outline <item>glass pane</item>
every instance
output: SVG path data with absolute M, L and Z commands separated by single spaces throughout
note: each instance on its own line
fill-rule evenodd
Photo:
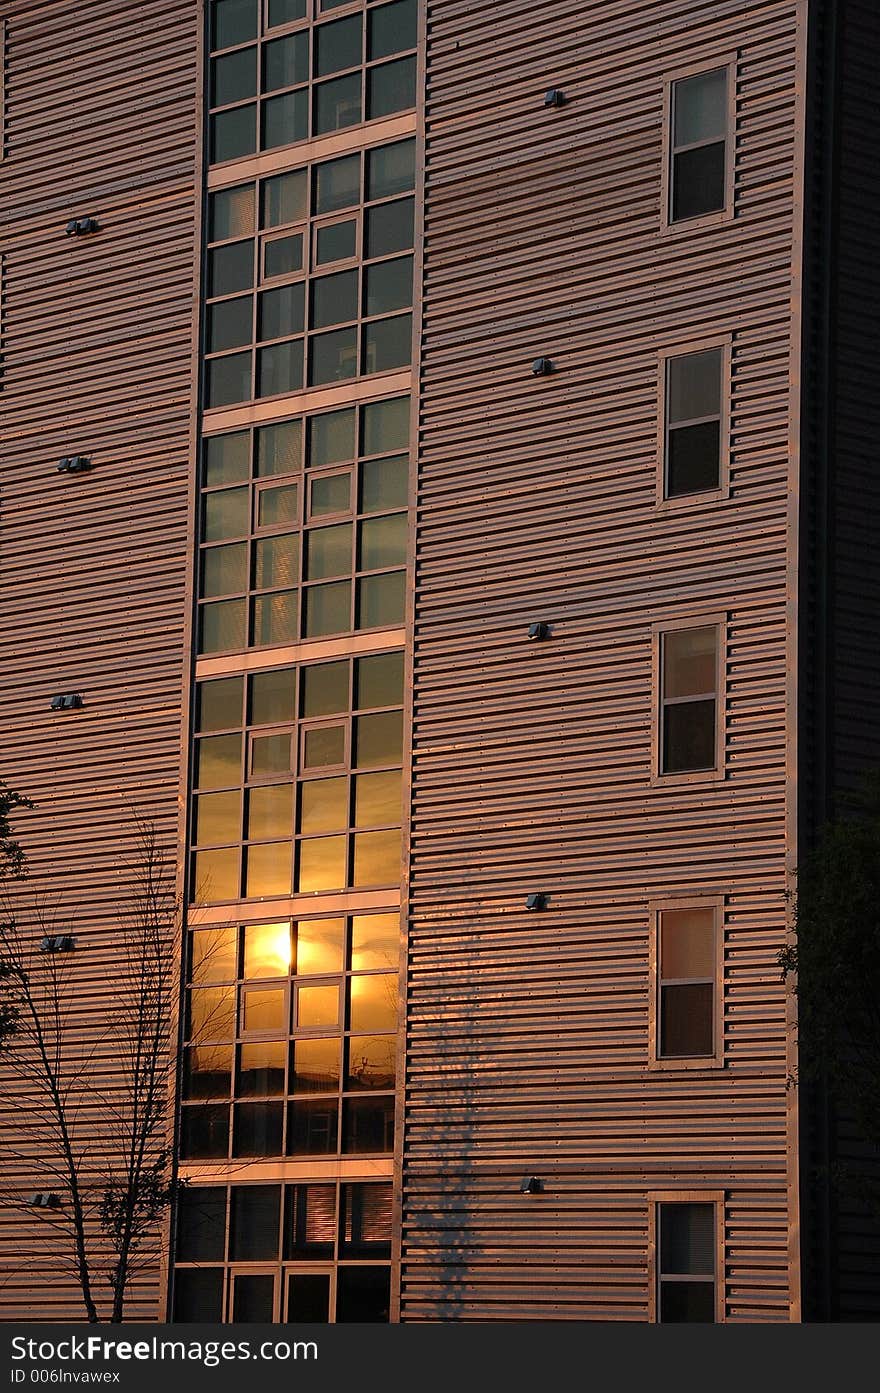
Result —
M 226 1042 L 232 1037 L 234 1030 L 234 987 L 194 987 L 188 994 L 188 1038 L 200 1045 L 213 1041 Z
M 312 517 L 351 511 L 351 494 L 352 474 L 350 470 L 346 472 L 328 476 L 314 478 L 311 483 L 310 512 Z
M 340 1067 L 340 1037 L 296 1041 L 293 1047 L 293 1058 L 291 1092 L 329 1092 L 338 1090 Z
M 386 1267 L 343 1267 L 338 1270 L 336 1323 L 387 1323 L 389 1319 L 390 1301 L 390 1270 Z M 359 1147 L 347 1147 L 346 1150 L 359 1150 Z
M 720 348 L 670 359 L 668 365 L 668 422 L 673 424 L 715 414 L 720 411 L 722 352 Z
M 338 1103 L 336 1099 L 323 1100 L 298 1100 L 290 1107 L 288 1130 L 288 1154 L 325 1154 L 338 1152 Z
M 214 0 L 211 25 L 212 49 L 221 49 L 245 42 L 256 37 L 257 32 L 258 0 Z
M 220 190 L 210 195 L 209 230 L 209 240 L 218 241 L 233 237 L 247 237 L 255 232 L 254 184 L 250 183 L 230 189 Z
M 357 328 L 351 327 L 312 336 L 310 343 L 309 386 L 350 378 L 357 374 Z
M 365 314 L 370 315 L 385 313 L 409 307 L 412 303 L 413 293 L 412 287 L 413 267 L 413 257 L 405 257 L 367 267 L 365 274 Z
M 174 1323 L 220 1323 L 222 1314 L 223 1268 L 211 1269 L 179 1269 L 174 1276 Z
M 285 1225 L 284 1258 L 301 1257 L 332 1256 L 336 1230 L 336 1187 L 332 1184 L 287 1186 L 285 1200 Z
M 375 321 L 364 326 L 363 370 L 367 373 L 387 371 L 410 364 L 412 347 L 412 315 L 405 315 L 394 318 Z
M 206 399 L 207 408 L 215 408 L 246 400 L 251 397 L 251 353 L 246 352 L 209 360 L 207 364 Z
M 414 200 L 409 198 L 378 206 L 367 211 L 366 230 L 366 248 L 365 255 L 369 258 L 385 255 L 412 247 L 414 240 Z
M 668 438 L 667 479 L 667 497 L 674 497 L 720 487 L 720 422 L 716 420 L 691 426 L 680 427 L 670 430 Z
M 311 310 L 310 325 L 315 329 L 357 318 L 358 271 L 346 271 L 318 278 L 312 283 L 311 294 Z
M 361 122 L 361 72 L 330 80 L 319 85 L 315 90 L 314 135 L 320 135 Z
M 697 1056 L 712 1056 L 714 1052 L 714 987 L 712 983 L 662 986 L 660 1004 L 661 1026 L 660 1053 L 662 1057 Z
M 261 198 L 262 228 L 269 228 L 299 221 L 305 218 L 308 212 L 308 201 L 307 176 L 305 171 L 294 171 L 263 180 L 261 184 Z
M 276 1260 L 279 1255 L 281 1186 L 249 1185 L 231 1187 L 229 1257 L 234 1261 Z
M 243 1031 L 286 1031 L 286 992 L 282 989 L 258 990 L 242 989 L 241 1027 Z
M 715 1246 L 715 1208 L 714 1204 L 689 1203 L 664 1203 L 659 1206 L 659 1271 L 661 1275 L 713 1275 Z
M 291 862 L 292 858 L 290 843 L 281 842 L 249 846 L 246 853 L 246 896 L 254 896 L 278 894 L 289 894 L 291 890 L 292 874 Z
M 301 332 L 304 327 L 304 284 L 300 282 L 291 285 L 287 285 L 262 293 L 259 297 L 259 338 L 263 340 L 277 338 L 287 335 Z
M 177 1258 L 183 1261 L 223 1261 L 225 1254 L 226 1191 L 224 1186 L 195 1186 L 181 1189 L 177 1209 Z
M 660 1314 L 659 1318 L 662 1323 L 715 1323 L 715 1282 L 660 1282 Z
M 326 974 L 343 971 L 344 965 L 345 920 L 341 919 L 300 920 L 297 924 L 297 945 L 296 970 L 298 974 L 309 975 Z
M 256 431 L 257 443 L 257 473 L 259 477 L 298 472 L 301 466 L 302 450 L 302 419 L 296 419 L 260 428 Z
M 212 107 L 224 106 L 256 96 L 257 92 L 257 81 L 256 48 L 252 47 L 212 60 L 211 65 L 211 92 L 210 103 Z
M 186 1106 L 182 1111 L 181 1158 L 187 1159 L 227 1158 L 229 1146 L 229 1105 Z
M 355 453 L 355 412 L 351 407 L 310 417 L 309 429 L 308 466 L 315 467 L 342 462 L 353 458 Z
M 206 794 L 194 799 L 195 812 L 194 819 L 194 840 L 196 845 L 227 843 L 237 841 L 239 837 L 240 823 L 240 798 L 239 791 L 224 793 Z
M 289 974 L 292 962 L 291 927 L 288 920 L 276 923 L 246 926 L 244 930 L 244 978 L 251 979 L 285 977 Z
M 399 651 L 362 658 L 356 661 L 356 690 L 355 705 L 359 709 L 400 704 L 403 699 L 404 671 L 404 654 Z
M 279 1156 L 282 1152 L 282 1137 L 284 1105 L 280 1103 L 245 1103 L 234 1106 L 233 1155 L 258 1157 Z
M 350 1029 L 354 1032 L 370 1033 L 396 1030 L 397 1021 L 398 999 L 398 983 L 396 974 L 361 975 L 352 977 L 350 981 Z
M 263 82 L 263 91 L 267 93 L 309 81 L 309 49 L 308 34 L 305 30 L 265 43 L 263 54 L 264 69 Z
M 345 757 L 345 727 L 340 725 L 314 728 L 305 730 L 303 746 L 303 765 L 306 770 L 344 763 Z
M 416 59 L 412 57 L 382 64 L 367 71 L 367 119 L 375 119 L 415 106 L 416 98 Z
M 684 629 L 671 632 L 663 635 L 663 659 L 664 699 L 701 695 L 716 691 L 716 655 L 717 633 L 715 625 L 702 628 Z
M 300 1028 L 309 1028 L 327 1026 L 336 1026 L 339 1022 L 339 987 L 335 984 L 327 985 L 305 986 L 297 988 L 297 1016 L 296 1025 Z
M 320 77 L 360 65 L 362 61 L 362 19 L 360 14 L 316 28 L 315 34 L 315 54 L 314 75 Z
M 208 296 L 225 295 L 252 288 L 254 279 L 254 242 L 249 240 L 229 244 L 215 248 L 208 253 Z
M 715 699 L 688 701 L 667 706 L 664 711 L 663 724 L 663 758 L 662 773 L 684 772 L 715 768 L 716 753 Z
M 393 885 L 401 879 L 401 833 L 398 829 L 360 833 L 354 836 L 354 860 L 352 884 L 358 888 Z
M 232 651 L 244 648 L 246 644 L 246 602 L 243 598 L 202 605 L 199 611 L 199 630 L 198 653 L 205 654 Z
M 346 851 L 346 836 L 302 840 L 299 845 L 299 857 L 298 890 L 302 893 L 343 888 L 347 882 Z M 311 1023 L 320 1024 L 325 1022 L 317 1021 Z
M 363 629 L 402 623 L 405 617 L 405 573 L 401 571 L 393 574 L 366 578 L 358 581 L 357 627 Z
M 248 794 L 247 837 L 253 840 L 290 837 L 293 829 L 293 785 L 285 784 L 252 789 Z
M 247 544 L 242 543 L 225 546 L 214 547 L 201 553 L 201 572 L 200 593 L 202 597 L 209 598 L 214 596 L 232 594 L 247 589 Z
M 672 215 L 674 221 L 724 209 L 726 200 L 725 177 L 725 143 L 695 147 L 675 156 L 673 162 L 673 192 Z
M 240 1059 L 236 1090 L 238 1095 L 249 1096 L 269 1096 L 283 1094 L 285 1086 L 285 1065 L 287 1046 L 284 1042 L 258 1042 L 260 1043 L 241 1045 Z
M 313 580 L 338 575 L 347 575 L 351 573 L 353 563 L 352 542 L 352 526 L 349 522 L 333 526 L 314 529 L 307 534 L 306 566 L 305 573 L 306 579 Z
M 351 968 L 357 972 L 375 968 L 397 968 L 400 948 L 400 918 L 398 913 L 386 914 L 372 914 L 353 916 L 352 925 Z
M 262 150 L 271 149 L 305 139 L 308 135 L 308 89 L 304 88 L 283 95 L 267 99 L 262 106 Z
M 269 0 L 268 11 L 268 27 L 274 27 L 306 17 L 307 9 L 307 0 Z
M 292 1323 L 329 1323 L 330 1291 L 330 1274 L 300 1274 L 292 1273 L 288 1275 L 286 1321 Z
M 303 670 L 302 706 L 304 716 L 316 716 L 335 713 L 347 710 L 349 702 L 349 667 L 346 661 L 314 665 Z
M 258 494 L 257 527 L 285 525 L 296 521 L 298 516 L 298 484 L 285 484 L 285 485 L 261 489 Z
M 399 764 L 402 759 L 402 712 L 387 712 L 355 718 L 355 739 L 356 763 L 361 768 Z
M 315 171 L 315 213 L 322 214 L 356 205 L 360 200 L 360 157 L 355 154 L 319 164 Z
M 255 586 L 260 589 L 272 586 L 283 586 L 298 583 L 298 538 L 294 535 L 286 534 L 280 537 L 261 539 L 255 543 Z M 296 624 L 296 617 L 294 612 L 289 618 L 295 630 Z
M 287 343 L 278 344 L 258 350 L 257 370 L 258 396 L 263 397 L 297 390 L 302 387 L 303 375 L 303 344 L 300 339 Z
M 249 474 L 250 464 L 250 446 L 249 435 L 246 431 L 210 437 L 205 444 L 205 485 L 210 486 L 247 480 Z
M 207 345 L 207 352 L 216 352 L 250 343 L 253 336 L 252 308 L 252 296 L 238 298 L 219 302 L 208 306 Z
M 184 1079 L 183 1094 L 185 1098 L 195 1098 L 228 1097 L 231 1090 L 232 1062 L 232 1045 L 206 1045 L 189 1048 L 184 1053 Z
M 264 270 L 266 278 L 292 273 L 302 269 L 303 263 L 303 234 L 293 234 L 289 236 L 275 238 L 265 244 Z
M 315 260 L 318 265 L 351 258 L 357 254 L 357 221 L 353 219 L 317 228 Z
M 373 1184 L 343 1185 L 341 1192 L 341 1246 L 345 1255 L 353 1257 L 390 1256 L 393 1207 L 393 1192 L 391 1184 Z
M 369 151 L 367 157 L 367 197 L 370 201 L 413 190 L 415 182 L 415 140 L 409 139 Z
M 366 461 L 362 464 L 360 472 L 361 490 L 360 511 L 366 513 L 374 512 L 397 506 L 406 506 L 408 499 L 409 473 L 409 463 L 407 455 L 398 455 L 387 459 Z
M 346 631 L 351 628 L 351 582 L 344 581 L 328 584 L 310 586 L 306 593 L 306 637 L 312 637 Z
M 374 9 L 369 13 L 368 26 L 368 58 L 372 60 L 386 57 L 417 46 L 417 9 L 416 0 L 394 0 L 394 2 Z
M 239 677 L 231 677 L 197 684 L 197 730 L 202 731 L 217 730 L 240 726 L 242 722 L 242 709 L 243 679 Z
M 199 985 L 219 981 L 234 981 L 237 975 L 237 930 L 231 927 L 216 929 L 205 929 L 192 932 L 190 942 L 192 983 Z
M 348 1040 L 348 1062 L 344 1086 L 346 1090 L 373 1091 L 388 1091 L 394 1089 L 396 1070 L 396 1035 L 379 1035 L 353 1036 Z
M 300 821 L 299 830 L 306 835 L 313 835 L 325 832 L 338 831 L 347 828 L 349 819 L 348 808 L 348 780 L 343 777 L 317 780 L 302 783 L 300 790 Z
M 711 139 L 724 139 L 727 126 L 727 71 L 723 68 L 677 81 L 674 85 L 674 144 L 678 146 Z
M 293 719 L 295 707 L 295 669 L 280 669 L 275 671 L 257 673 L 251 676 L 249 689 L 250 701 L 250 721 L 254 724 L 264 724 L 277 723 Z
M 293 768 L 292 757 L 292 738 L 289 731 L 266 736 L 253 736 L 251 743 L 251 770 L 254 775 L 270 775 L 274 773 L 290 772 Z
M 666 978 L 714 978 L 716 969 L 715 956 L 715 911 L 711 908 L 684 910 L 666 910 L 659 915 L 661 939 L 661 977 Z
M 256 105 L 247 105 L 218 113 L 210 118 L 210 163 L 218 163 L 248 156 L 256 151 Z
M 241 780 L 241 736 L 237 734 L 211 737 L 199 741 L 196 746 L 196 782 L 198 787 L 205 789 L 239 784 Z
M 357 776 L 355 783 L 355 827 L 364 828 L 400 824 L 402 814 L 401 771 L 388 771 Z M 397 854 L 398 864 L 400 859 L 400 846 L 398 837 Z M 357 884 L 357 847 L 356 843 L 356 871 L 355 884 Z
M 367 455 L 380 454 L 390 451 L 405 449 L 409 443 L 410 397 L 400 397 L 366 405 L 362 411 L 362 452 Z
M 370 570 L 405 564 L 407 553 L 407 514 L 399 514 L 369 520 L 359 524 L 359 570 Z
M 347 1099 L 344 1105 L 343 1126 L 343 1151 L 347 1153 L 385 1153 L 393 1151 L 394 1125 L 394 1097 L 365 1097 Z

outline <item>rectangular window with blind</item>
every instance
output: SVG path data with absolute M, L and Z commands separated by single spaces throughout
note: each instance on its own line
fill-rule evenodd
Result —
M 723 904 L 721 898 L 667 901 L 651 905 L 651 988 L 649 1026 L 649 1060 L 652 1067 L 677 1068 L 704 1068 L 722 1064 Z
M 720 775 L 723 767 L 724 654 L 723 649 L 724 622 L 722 616 L 709 616 L 700 620 L 679 621 L 656 627 L 654 635 L 654 663 L 656 698 L 655 775 L 664 778 L 675 776 L 682 778 Z
M 671 1193 L 649 1194 L 649 1269 L 651 1318 L 658 1323 L 714 1323 L 723 1321 L 723 1195 L 717 1192 Z

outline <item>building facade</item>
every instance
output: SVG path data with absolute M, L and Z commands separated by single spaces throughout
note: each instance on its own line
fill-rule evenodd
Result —
M 878 207 L 870 92 L 880 24 L 860 0 L 648 0 L 476 5 L 469 0 L 91 0 L 72 15 L 55 0 L 9 0 L 2 6 L 3 382 L 4 779 L 37 804 L 16 822 L 37 889 L 73 934 L 74 1025 L 87 1043 L 110 1006 L 140 824 L 151 823 L 177 873 L 184 928 L 168 942 L 180 970 L 167 1122 L 180 1198 L 132 1290 L 129 1318 L 225 1321 L 537 1320 L 788 1321 L 863 1317 L 877 1311 L 879 1244 L 860 1213 L 842 1212 L 823 1178 L 849 1143 L 828 1102 L 799 1087 L 796 1004 L 779 971 L 795 868 L 835 794 L 877 761 L 873 425 L 870 374 Z M 4 1317 L 79 1319 L 77 1281 L 27 1195 L 47 1187 L 37 1135 L 4 1156 Z M 76 1119 L 98 1176 L 103 1124 L 97 1103 Z M 98 1038 L 91 1067 L 97 1092 L 114 1090 L 112 1047 Z M 7 1134 L 30 1099 L 4 1085 Z

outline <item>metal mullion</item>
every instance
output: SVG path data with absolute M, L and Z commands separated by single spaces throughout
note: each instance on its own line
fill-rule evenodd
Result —
M 659 1283 L 675 1283 L 694 1282 L 711 1283 L 714 1285 L 716 1281 L 716 1276 L 713 1270 L 712 1274 L 659 1273 L 658 1276 Z
M 715 977 L 669 978 L 663 977 L 661 972 L 660 981 L 661 986 L 696 985 L 715 985 Z
M 212 61 L 219 57 L 223 57 L 228 56 L 236 52 L 240 52 L 252 47 L 259 47 L 260 38 L 259 33 L 255 37 L 221 49 L 212 50 L 208 50 L 209 61 Z
M 680 145 L 673 145 L 672 152 L 673 159 L 680 154 L 689 152 L 693 150 L 704 148 L 719 144 L 723 145 L 727 145 L 727 135 L 720 135 Z
M 703 701 L 711 699 L 717 699 L 718 693 L 714 690 L 710 692 L 678 697 L 663 697 L 663 707 L 698 701 Z
M 720 411 L 699 417 L 685 418 L 674 421 L 669 421 L 667 425 L 668 432 L 690 426 L 711 423 L 716 421 L 720 423 L 721 416 L 721 412 Z
M 239 99 L 233 102 L 230 102 L 223 105 L 209 108 L 208 113 L 209 119 L 218 115 L 225 114 L 235 110 L 242 109 L 247 106 L 260 103 L 260 95 L 259 90 L 254 96 Z

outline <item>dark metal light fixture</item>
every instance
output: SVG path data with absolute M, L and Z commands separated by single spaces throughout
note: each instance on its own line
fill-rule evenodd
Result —
M 84 235 L 95 232 L 99 229 L 99 223 L 95 218 L 88 216 L 69 220 L 66 225 L 64 233 L 68 236 L 77 236 Z
M 83 707 L 83 696 L 79 693 L 58 694 L 51 698 L 50 709 L 54 711 L 77 709 Z
M 540 621 L 530 624 L 528 631 L 528 640 L 542 640 L 549 636 L 550 630 L 549 625 L 545 622 Z
M 61 935 L 51 935 L 45 936 L 41 939 L 40 946 L 41 951 L 48 952 L 66 952 L 73 951 L 75 944 L 74 936 L 67 934 Z
M 531 370 L 534 376 L 546 376 L 551 374 L 554 370 L 554 366 L 551 359 L 547 357 L 541 357 L 533 360 Z
M 543 103 L 546 108 L 558 108 L 564 106 L 566 99 L 563 90 L 558 88 L 550 88 L 545 94 Z
M 92 466 L 90 458 L 83 455 L 75 455 L 71 456 L 63 457 L 59 460 L 57 467 L 57 472 L 68 473 L 75 473 L 84 472 L 90 470 Z
M 35 1192 L 31 1195 L 30 1202 L 30 1207 L 56 1209 L 61 1206 L 61 1198 L 56 1192 Z
M 534 911 L 546 909 L 548 903 L 549 897 L 546 893 L 540 892 L 529 894 L 526 899 L 526 909 Z
M 525 1194 L 535 1194 L 542 1193 L 544 1189 L 543 1181 L 539 1177 L 533 1176 L 526 1176 L 521 1180 L 519 1188 L 520 1193 Z

